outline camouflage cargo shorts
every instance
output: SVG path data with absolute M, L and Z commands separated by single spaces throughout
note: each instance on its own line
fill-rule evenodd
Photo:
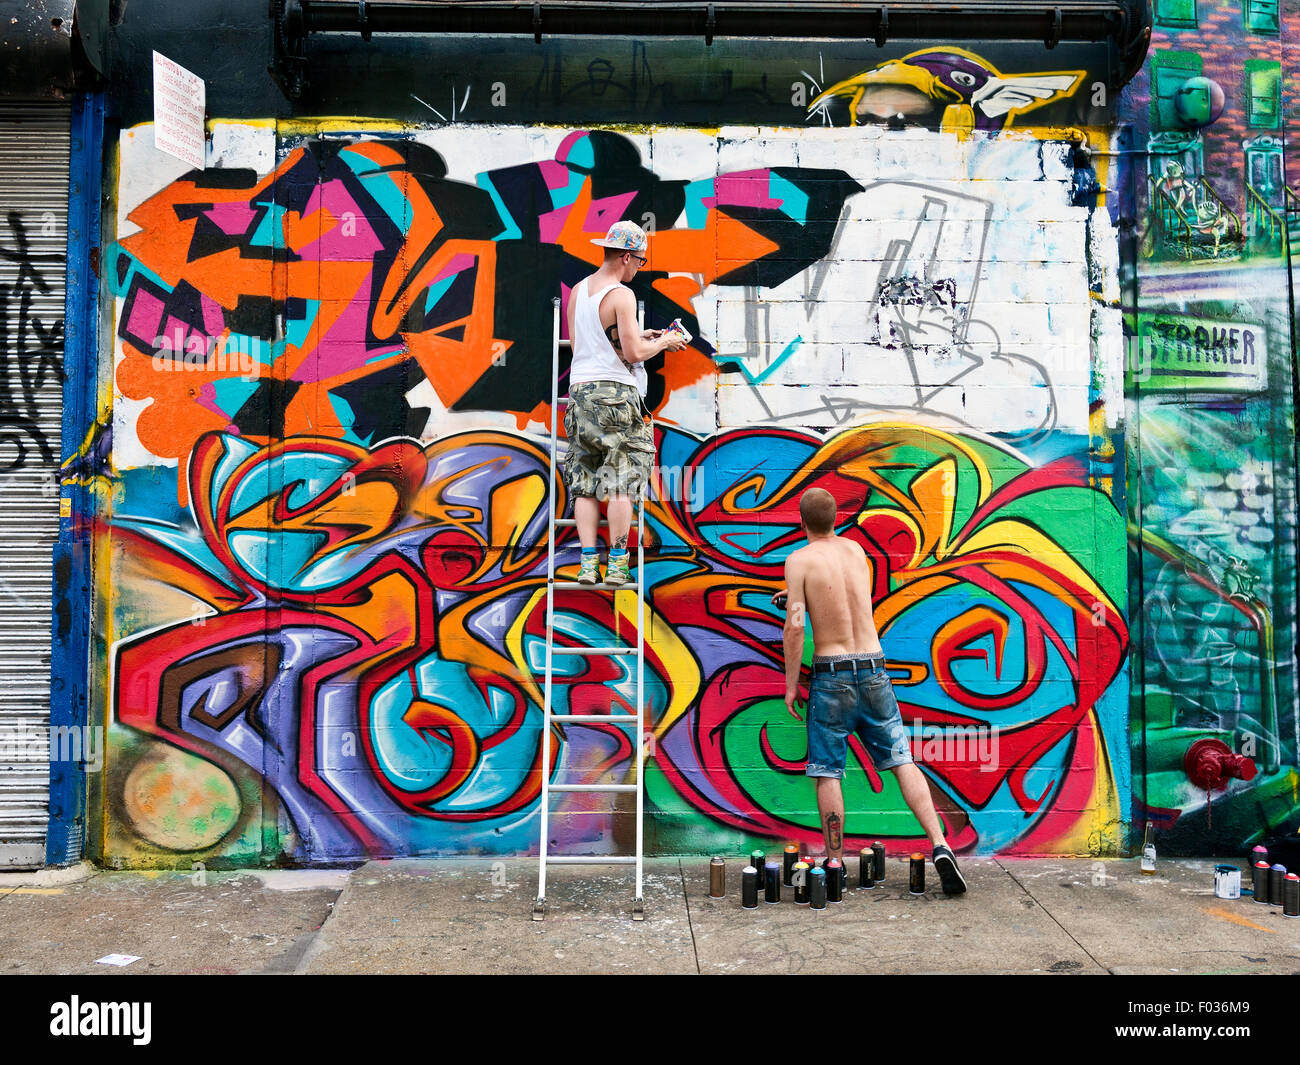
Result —
M 564 423 L 569 445 L 564 468 L 565 482 L 571 496 L 605 499 L 613 495 L 639 496 L 643 494 L 654 463 L 654 442 L 651 427 L 642 419 L 640 397 L 635 386 L 609 381 L 582 382 L 572 386 Z

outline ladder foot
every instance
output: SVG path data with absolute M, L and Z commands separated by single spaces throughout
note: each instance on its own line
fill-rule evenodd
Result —
M 635 921 L 643 921 L 645 918 L 644 899 L 638 897 L 634 902 L 632 913 L 632 919 Z
M 543 921 L 546 911 L 546 904 L 544 899 L 539 897 L 535 900 L 532 911 L 532 921 Z

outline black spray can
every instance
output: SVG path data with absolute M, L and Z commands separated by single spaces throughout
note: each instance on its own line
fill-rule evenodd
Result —
M 710 861 L 709 876 L 709 897 L 714 898 L 721 898 L 726 896 L 725 881 L 725 874 L 726 864 L 724 858 L 716 857 Z
M 810 904 L 813 909 L 824 909 L 827 902 L 827 871 L 822 868 L 814 868 L 809 871 L 810 893 Z
M 783 884 L 789 887 L 792 883 L 792 873 L 794 864 L 799 860 L 798 849 L 796 845 L 791 844 L 784 847 L 783 860 Z
M 749 864 L 760 870 L 764 869 L 766 862 L 766 854 L 761 850 L 754 849 L 749 856 Z
M 781 885 L 780 866 L 775 862 L 765 863 L 765 901 L 770 904 L 779 903 L 781 899 Z
M 1284 904 L 1283 886 L 1287 871 L 1283 865 L 1274 863 L 1269 872 L 1268 882 L 1269 886 L 1268 892 L 1270 904 L 1280 906 Z
M 843 865 L 839 859 L 832 858 L 827 860 L 825 868 L 826 872 L 826 881 L 827 901 L 835 903 L 841 902 L 843 898 L 843 893 L 846 886 L 845 882 L 846 872 Z
M 808 905 L 810 901 L 810 866 L 801 860 L 794 867 L 792 877 L 795 889 L 794 902 L 800 905 Z
M 747 865 L 742 871 L 742 907 L 747 908 L 756 908 L 758 895 L 758 871 L 752 866 Z
M 1268 904 L 1269 900 L 1269 866 L 1262 860 L 1254 864 L 1252 885 L 1255 902 Z
M 875 841 L 872 845 L 872 849 L 874 857 L 874 877 L 877 884 L 883 883 L 886 879 L 885 852 L 885 845 L 880 841 Z
M 1300 917 L 1300 876 L 1294 873 L 1288 873 L 1283 883 L 1283 912 L 1285 917 Z
M 859 855 L 860 869 L 860 888 L 874 888 L 876 883 L 875 874 L 875 859 L 873 850 L 869 848 L 862 848 Z
M 925 860 L 923 855 L 917 851 L 910 855 L 909 872 L 909 890 L 911 894 L 918 895 L 924 894 L 925 888 Z

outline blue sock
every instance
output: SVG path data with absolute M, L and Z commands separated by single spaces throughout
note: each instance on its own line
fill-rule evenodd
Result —
M 624 548 L 623 549 L 611 548 L 609 551 L 609 557 L 611 560 L 625 558 L 628 554 L 628 549 Z
M 581 552 L 583 557 L 594 556 L 598 555 L 599 552 L 597 548 L 583 548 Z

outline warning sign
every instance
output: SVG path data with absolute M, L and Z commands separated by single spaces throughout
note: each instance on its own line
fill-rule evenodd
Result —
M 182 160 L 198 170 L 205 167 L 206 146 L 204 125 L 205 103 L 205 86 L 203 80 L 154 50 L 153 56 L 154 112 L 154 131 L 155 147 Z

